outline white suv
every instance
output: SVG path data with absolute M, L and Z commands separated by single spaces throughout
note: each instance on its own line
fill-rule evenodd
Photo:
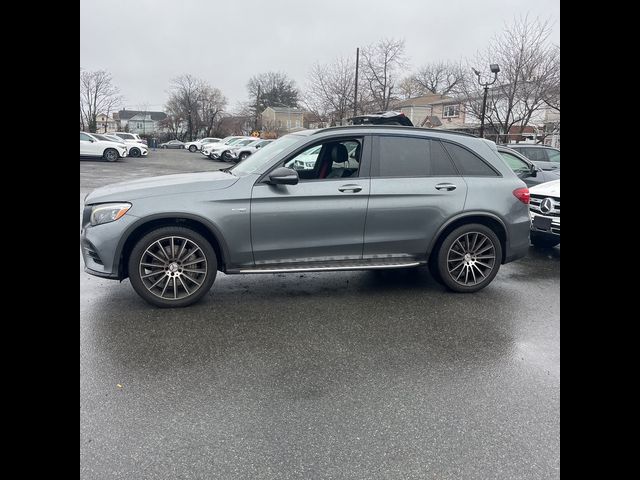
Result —
M 552 247 L 560 243 L 560 180 L 554 180 L 552 181 L 543 183 L 530 188 L 530 210 L 531 226 L 530 239 L 532 244 L 541 247 Z
M 193 153 L 197 151 L 202 149 L 204 145 L 212 144 L 215 143 L 220 142 L 221 138 L 212 137 L 209 137 L 190 142 L 185 143 L 184 148 L 188 150 Z
M 89 133 L 80 131 L 80 157 L 101 157 L 108 161 L 113 162 L 119 159 L 127 156 L 127 149 L 124 143 L 120 143 L 113 141 L 105 141 Z

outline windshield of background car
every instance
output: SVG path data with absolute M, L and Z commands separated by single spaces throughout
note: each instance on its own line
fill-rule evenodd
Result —
M 274 157 L 289 147 L 299 142 L 303 137 L 296 135 L 287 135 L 270 143 L 259 149 L 254 153 L 243 161 L 240 162 L 230 169 L 236 175 L 241 176 L 256 172 L 266 163 Z

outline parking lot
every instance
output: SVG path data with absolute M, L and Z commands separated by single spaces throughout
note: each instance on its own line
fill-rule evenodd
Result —
M 82 478 L 137 479 L 286 479 L 291 478 L 400 479 L 423 478 L 446 479 L 559 479 L 559 311 L 560 247 L 546 250 L 531 248 L 527 258 L 502 266 L 496 279 L 478 294 L 453 294 L 434 281 L 426 269 L 229 276 L 219 273 L 211 292 L 199 303 L 186 309 L 162 310 L 144 303 L 126 280 L 121 283 L 89 276 L 80 264 L 81 470 Z M 221 169 L 229 165 L 181 150 L 156 150 L 146 158 L 127 158 L 113 164 L 94 159 L 80 161 L 80 202 L 93 187 L 153 175 Z

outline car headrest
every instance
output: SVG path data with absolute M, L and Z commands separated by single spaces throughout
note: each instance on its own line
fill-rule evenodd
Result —
M 334 163 L 344 163 L 348 161 L 348 153 L 347 149 L 344 144 L 338 143 L 340 144 L 336 144 L 332 147 L 331 154 L 331 158 Z

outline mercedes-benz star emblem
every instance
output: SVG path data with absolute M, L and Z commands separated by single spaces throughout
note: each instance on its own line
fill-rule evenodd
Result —
M 540 211 L 543 213 L 548 213 L 552 211 L 553 209 L 553 200 L 550 198 L 546 198 L 541 202 L 540 207 Z

